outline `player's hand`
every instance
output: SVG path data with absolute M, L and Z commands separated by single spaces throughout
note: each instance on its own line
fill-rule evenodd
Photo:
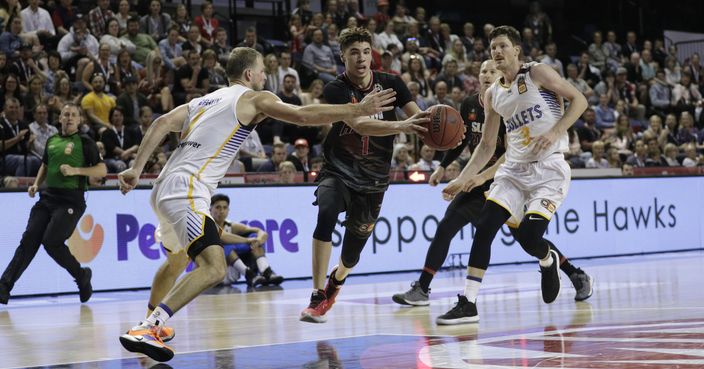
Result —
M 459 141 L 455 147 L 455 148 L 458 147 L 463 144 L 467 130 L 467 129 L 466 125 L 463 125 L 463 132 L 462 137 Z
M 467 180 L 463 180 L 459 178 L 454 179 L 448 183 L 448 185 L 443 189 L 442 193 L 445 200 L 450 201 L 454 199 L 456 195 L 462 192 L 468 192 L 481 185 L 487 181 L 480 175 L 476 175 L 471 178 Z
M 77 168 L 75 168 L 67 164 L 63 164 L 60 166 L 60 170 L 63 176 L 73 176 L 78 175 L 78 171 Z
M 430 123 L 429 112 L 425 111 L 422 111 L 415 114 L 411 117 L 403 121 L 399 122 L 399 131 L 404 133 L 411 134 L 422 134 L 427 132 L 429 130 L 424 125 Z
M 247 239 L 247 242 L 251 248 L 255 248 L 259 247 L 262 243 L 260 243 L 258 238 L 253 237 Z
M 360 103 L 362 110 L 362 116 L 371 116 L 381 112 L 389 111 L 395 108 L 392 104 L 396 99 L 396 93 L 392 88 L 380 91 L 376 91 L 366 95 Z
M 552 146 L 559 138 L 559 134 L 555 132 L 555 131 L 551 129 L 543 135 L 533 138 L 532 137 L 533 145 L 532 153 L 536 155 Z
M 438 167 L 431 175 L 428 182 L 430 186 L 437 186 L 444 176 L 445 171 L 445 167 L 439 166 Z
M 118 174 L 118 178 L 119 186 L 120 190 L 123 195 L 128 193 L 130 191 L 135 188 L 138 183 L 141 174 L 132 168 L 130 168 Z
M 28 189 L 28 194 L 30 198 L 34 198 L 36 193 L 38 190 L 38 186 L 36 185 L 31 185 Z

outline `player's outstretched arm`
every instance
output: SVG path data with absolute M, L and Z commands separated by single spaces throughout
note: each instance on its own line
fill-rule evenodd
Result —
M 533 81 L 541 88 L 547 89 L 552 91 L 562 98 L 566 98 L 570 103 L 568 108 L 562 117 L 549 132 L 543 135 L 535 138 L 533 151 L 537 153 L 548 148 L 562 136 L 574 123 L 578 119 L 588 106 L 585 96 L 566 80 L 561 77 L 555 70 L 548 66 L 543 64 L 537 64 L 531 68 L 530 75 Z
M 400 133 L 415 134 L 422 134 L 427 132 L 427 127 L 425 127 L 430 121 L 429 116 L 429 112 L 423 111 L 419 111 L 407 119 L 402 121 L 387 121 L 376 119 L 369 117 L 358 117 L 343 121 L 354 130 L 361 135 L 368 136 L 384 136 L 395 135 Z
M 148 159 L 155 149 L 170 132 L 177 132 L 181 130 L 184 122 L 188 116 L 188 106 L 184 104 L 156 119 L 151 125 L 147 131 L 141 143 L 132 167 L 118 174 L 119 185 L 122 193 L 125 194 L 134 188 L 137 184 L 140 176 Z
M 285 103 L 277 96 L 272 93 L 263 91 L 254 93 L 252 100 L 257 112 L 275 119 L 299 125 L 310 126 L 326 125 L 335 122 L 349 119 L 360 116 L 368 116 L 394 109 L 395 92 L 391 89 L 370 93 L 358 104 L 351 103 L 338 105 L 328 104 L 322 104 L 302 106 L 298 106 Z

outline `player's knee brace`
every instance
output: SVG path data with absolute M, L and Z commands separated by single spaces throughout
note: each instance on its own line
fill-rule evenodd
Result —
M 373 231 L 376 222 L 367 223 L 360 221 L 346 221 L 345 223 L 346 231 L 352 234 L 358 238 L 365 240 L 370 237 Z
M 332 206 L 328 206 L 318 205 L 320 206 L 318 215 L 317 224 L 313 234 L 314 239 L 319 240 L 325 242 L 330 242 L 332 239 L 332 235 L 336 224 L 339 211 Z
M 513 232 L 514 236 L 520 244 L 523 249 L 530 255 L 540 259 L 544 258 L 549 250 L 549 245 L 545 241 L 543 237 L 549 223 L 549 220 L 539 215 L 529 214 L 522 221 L 517 231 Z
M 353 232 L 348 228 L 343 239 L 341 254 L 341 259 L 342 263 L 345 267 L 350 269 L 354 267 L 359 261 L 361 253 L 370 235 L 361 236 Z

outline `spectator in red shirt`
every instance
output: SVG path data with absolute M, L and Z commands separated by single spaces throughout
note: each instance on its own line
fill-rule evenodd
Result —
M 194 21 L 195 25 L 197 25 L 200 30 L 202 40 L 201 41 L 207 45 L 205 46 L 210 46 L 215 35 L 215 31 L 219 26 L 219 21 L 213 16 L 214 12 L 213 5 L 211 1 L 204 1 L 201 7 L 201 15 L 196 17 Z

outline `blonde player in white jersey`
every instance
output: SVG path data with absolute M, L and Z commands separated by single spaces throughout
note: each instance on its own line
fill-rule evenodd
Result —
M 158 361 L 167 361 L 173 357 L 174 351 L 163 343 L 161 335 L 172 339 L 174 333 L 164 334 L 161 329 L 170 317 L 205 290 L 222 281 L 226 272 L 226 263 L 220 240 L 220 232 L 209 213 L 211 195 L 226 172 L 241 144 L 260 121 L 267 117 L 302 125 L 321 125 L 362 116 L 369 116 L 392 109 L 395 92 L 386 90 L 370 94 L 358 104 L 334 105 L 323 104 L 301 107 L 283 103 L 275 94 L 262 90 L 266 78 L 261 54 L 250 48 L 236 48 L 230 55 L 226 70 L 231 85 L 184 104 L 155 120 L 145 135 L 132 168 L 124 171 L 118 175 L 121 192 L 126 193 L 135 187 L 149 156 L 169 132 L 180 132 L 180 142 L 156 181 L 151 198 L 151 204 L 160 222 L 159 233 L 168 254 L 167 260 L 154 277 L 152 294 L 153 310 L 147 319 L 120 337 L 121 344 L 129 351 L 142 353 Z M 199 267 L 174 284 L 187 262 L 186 253 Z
M 542 276 L 541 286 L 544 303 L 552 303 L 560 292 L 559 260 L 556 252 L 551 250 L 543 238 L 551 217 L 564 200 L 568 191 L 571 173 L 563 153 L 568 150 L 567 130 L 588 106 L 584 96 L 550 67 L 539 63 L 520 64 L 519 58 L 521 51 L 521 39 L 517 30 L 509 26 L 499 26 L 489 33 L 491 56 L 503 76 L 486 91 L 484 98 L 485 118 L 484 131 L 479 144 L 460 176 L 443 190 L 445 196 L 452 197 L 461 191 L 470 190 L 476 183 L 475 177 L 495 152 L 501 117 L 506 125 L 507 147 L 504 163 L 496 173 L 485 204 L 480 214 L 472 247 L 489 247 L 502 225 L 506 223 L 517 229 L 516 238 L 527 253 L 539 259 Z M 442 316 L 444 320 L 477 321 L 476 300 L 480 283 L 468 277 L 465 282 L 465 297 L 454 309 Z M 563 98 L 570 100 L 569 108 L 564 109 Z

